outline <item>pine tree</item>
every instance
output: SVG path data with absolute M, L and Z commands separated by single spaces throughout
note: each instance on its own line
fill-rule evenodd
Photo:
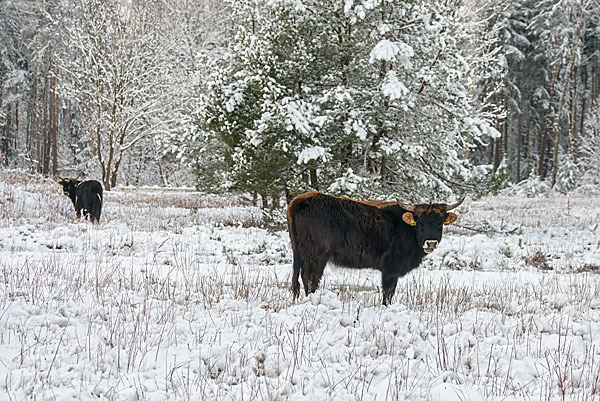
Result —
M 586 120 L 584 130 L 580 133 L 579 144 L 580 155 L 579 164 L 579 168 L 582 174 L 581 185 L 600 185 L 600 103 L 596 102 L 589 112 Z
M 545 147 L 545 139 L 548 135 L 553 143 L 551 184 L 552 188 L 556 183 L 559 166 L 561 142 L 566 142 L 562 133 L 566 126 L 572 136 L 573 130 L 565 120 L 566 108 L 573 89 L 577 84 L 576 70 L 581 69 L 585 35 L 588 28 L 590 5 L 579 0 L 543 0 L 536 4 L 537 14 L 532 23 L 533 30 L 539 35 L 543 48 L 544 54 L 552 70 L 552 79 L 550 85 L 550 96 L 545 120 L 546 128 L 542 134 L 540 157 L 538 173 L 541 177 L 544 175 Z M 566 160 L 573 160 L 572 156 L 563 159 Z
M 444 13 L 436 12 L 444 5 L 435 3 L 405 2 L 400 4 L 365 2 L 305 2 L 301 3 L 240 1 L 233 4 L 235 35 L 232 52 L 220 66 L 230 66 L 213 76 L 208 85 L 203 111 L 207 124 L 200 127 L 210 136 L 218 136 L 227 147 L 226 159 L 231 178 L 238 188 L 265 196 L 293 188 L 304 189 L 308 186 L 333 192 L 362 192 L 363 196 L 409 193 L 421 198 L 443 197 L 471 183 L 482 181 L 486 170 L 473 166 L 468 160 L 466 150 L 474 148 L 488 135 L 498 134 L 489 124 L 484 104 L 474 105 L 470 93 L 478 78 L 474 75 L 463 50 L 468 39 L 463 33 L 464 24 L 453 7 L 447 7 Z

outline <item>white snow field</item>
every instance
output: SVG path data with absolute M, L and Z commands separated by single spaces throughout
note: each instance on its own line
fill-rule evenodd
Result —
M 100 225 L 75 220 L 71 203 L 55 183 L 2 172 L 0 183 L 0 400 L 400 400 L 600 400 L 600 196 L 496 197 L 467 201 L 458 209 L 459 221 L 447 229 L 439 249 L 427 257 L 422 266 L 401 279 L 391 307 L 381 307 L 380 272 L 327 266 L 321 290 L 294 303 L 290 292 L 291 252 L 287 231 L 261 229 L 261 211 L 238 200 L 203 195 L 189 191 L 134 189 L 106 192 Z

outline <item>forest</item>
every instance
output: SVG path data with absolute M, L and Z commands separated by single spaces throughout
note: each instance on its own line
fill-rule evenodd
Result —
M 480 196 L 514 185 L 530 193 L 565 192 L 600 185 L 600 108 L 597 101 L 600 90 L 600 3 L 596 0 L 433 0 L 423 1 L 327 0 L 259 0 L 221 1 L 159 0 L 150 3 L 138 0 L 1 0 L 0 5 L 0 162 L 3 168 L 24 170 L 50 177 L 98 178 L 107 191 L 116 186 L 194 187 L 209 193 L 247 192 L 266 206 L 277 204 L 278 200 L 312 189 L 358 197 L 404 197 L 407 201 L 442 199 L 461 194 Z

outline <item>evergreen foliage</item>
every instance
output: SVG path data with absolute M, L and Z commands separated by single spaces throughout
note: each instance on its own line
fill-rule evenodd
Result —
M 478 80 L 466 56 L 465 22 L 460 19 L 456 9 L 434 2 L 334 2 L 239 1 L 232 4 L 235 33 L 231 52 L 207 82 L 201 129 L 205 138 L 218 136 L 226 146 L 225 162 L 228 176 L 236 188 L 266 197 L 313 188 L 335 193 L 363 196 L 397 196 L 430 200 L 448 197 L 453 192 L 474 191 L 478 185 L 488 188 L 488 170 L 472 164 L 466 155 L 486 138 L 498 134 L 488 123 L 491 114 L 483 111 L 488 105 L 475 103 L 471 93 Z

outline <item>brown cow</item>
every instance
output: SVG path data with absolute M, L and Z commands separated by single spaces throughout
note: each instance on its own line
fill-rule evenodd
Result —
M 419 266 L 424 256 L 434 250 L 441 240 L 443 226 L 455 222 L 458 215 L 448 212 L 459 206 L 464 199 L 454 204 L 431 204 L 411 205 L 398 202 L 370 201 L 357 201 L 347 198 L 334 197 L 317 192 L 310 192 L 298 196 L 289 203 L 287 214 L 289 231 L 293 252 L 293 272 L 291 290 L 295 299 L 299 296 L 300 290 L 299 278 L 301 275 L 306 295 L 315 291 L 319 285 L 325 266 L 329 262 L 339 266 L 361 269 L 370 268 L 380 270 L 382 275 L 383 304 L 387 305 L 391 300 L 396 288 L 398 278 Z

